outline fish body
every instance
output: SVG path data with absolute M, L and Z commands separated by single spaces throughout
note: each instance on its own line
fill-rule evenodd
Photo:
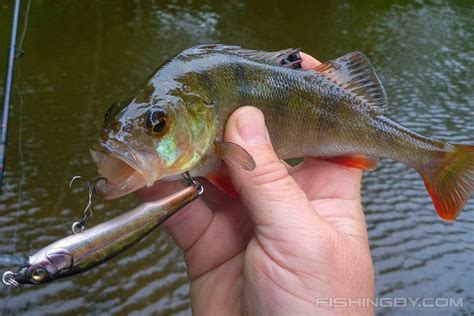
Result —
M 73 275 L 89 269 L 121 253 L 142 239 L 172 215 L 199 196 L 201 192 L 193 185 L 170 196 L 157 201 L 146 203 L 132 210 L 82 232 L 61 239 L 40 250 L 33 255 L 29 256 L 14 275 L 14 280 L 21 284 L 42 284 L 56 279 Z
M 99 167 L 99 172 L 110 180 L 111 186 L 101 189 L 106 197 L 115 198 L 161 179 L 170 180 L 185 171 L 191 171 L 193 176 L 209 176 L 218 168 L 222 160 L 245 169 L 252 169 L 251 157 L 235 144 L 222 142 L 225 124 L 231 113 L 241 106 L 251 105 L 259 108 L 263 112 L 275 152 L 282 159 L 309 156 L 324 158 L 350 166 L 368 169 L 376 164 L 372 162 L 379 158 L 387 158 L 402 162 L 415 169 L 421 174 L 439 215 L 446 220 L 454 219 L 465 201 L 472 195 L 474 186 L 474 150 L 472 146 L 451 144 L 423 136 L 394 122 L 385 116 L 387 101 L 383 87 L 368 60 L 363 54 L 355 52 L 325 63 L 311 70 L 300 70 L 298 51 L 290 49 L 274 53 L 246 50 L 234 46 L 212 45 L 200 45 L 184 51 L 160 67 L 138 91 L 109 110 L 100 143 L 93 148 L 93 156 Z

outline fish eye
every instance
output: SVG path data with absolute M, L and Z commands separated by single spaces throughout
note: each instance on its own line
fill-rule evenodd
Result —
M 32 271 L 32 275 L 31 276 L 33 281 L 37 282 L 41 282 L 44 281 L 47 276 L 48 273 L 47 272 L 44 268 L 40 267 L 37 268 L 36 268 Z
M 151 135 L 156 136 L 162 136 L 167 130 L 167 117 L 164 111 L 160 109 L 161 110 L 148 111 L 146 115 L 145 122 L 145 126 Z

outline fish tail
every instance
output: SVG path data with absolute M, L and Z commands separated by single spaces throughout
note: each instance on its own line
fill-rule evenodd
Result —
M 436 211 L 439 216 L 445 220 L 450 221 L 454 220 L 458 215 L 466 202 L 474 193 L 474 146 L 467 145 L 453 144 L 454 147 L 453 151 L 443 153 L 443 157 L 439 159 L 437 163 L 431 164 L 419 170 L 425 184 L 426 188 L 432 199 Z

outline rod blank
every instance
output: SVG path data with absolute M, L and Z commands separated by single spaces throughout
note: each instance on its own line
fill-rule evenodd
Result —
M 18 24 L 20 5 L 20 0 L 15 0 L 14 4 L 12 20 L 12 24 L 10 41 L 5 82 L 4 90 L 3 109 L 2 120 L 0 128 L 1 132 L 0 137 L 0 190 L 2 189 L 3 183 L 3 179 L 5 156 L 5 148 L 7 140 L 9 111 L 13 77 L 14 61 L 16 53 L 16 41 Z

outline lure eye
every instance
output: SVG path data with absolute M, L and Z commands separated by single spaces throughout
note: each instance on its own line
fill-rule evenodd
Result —
M 36 282 L 42 282 L 47 276 L 47 272 L 44 268 L 40 267 L 38 267 L 32 271 L 32 280 Z
M 168 124 L 166 115 L 163 110 L 153 110 L 155 111 L 151 111 L 147 112 L 145 121 L 145 125 L 150 134 L 154 136 L 162 136 L 167 130 Z

